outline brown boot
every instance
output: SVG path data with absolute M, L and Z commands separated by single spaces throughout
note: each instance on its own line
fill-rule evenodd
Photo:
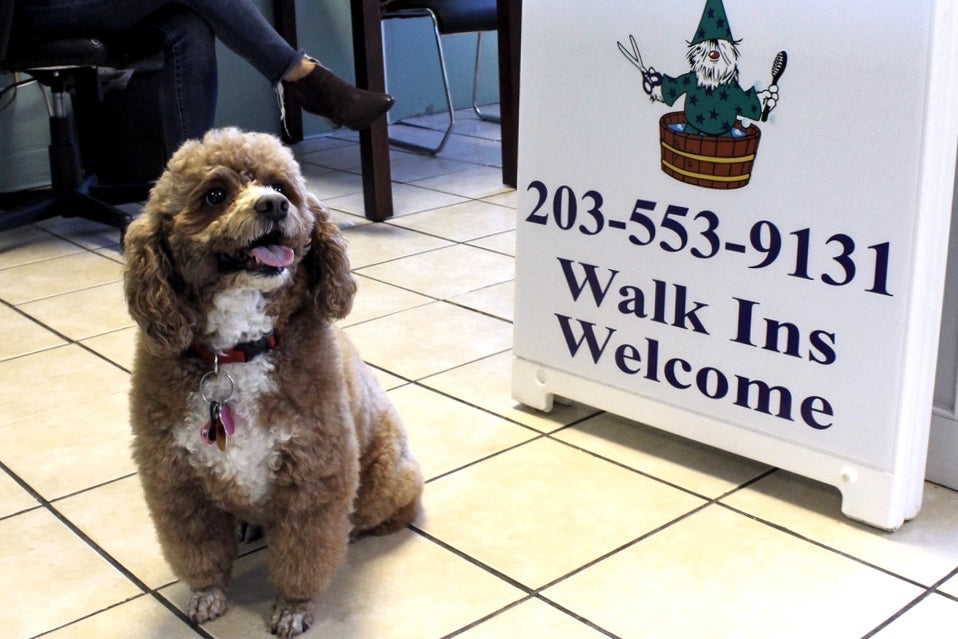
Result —
M 360 89 L 346 82 L 318 63 L 307 76 L 295 81 L 283 81 L 284 89 L 307 111 L 329 119 L 337 126 L 344 126 L 353 130 L 359 130 L 368 126 L 377 118 L 388 111 L 394 103 L 394 99 L 386 94 Z

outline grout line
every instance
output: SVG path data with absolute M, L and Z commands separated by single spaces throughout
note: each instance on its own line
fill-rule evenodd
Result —
M 125 475 L 119 476 L 109 480 L 77 490 L 73 492 L 47 500 L 51 505 L 107 486 L 129 479 L 138 475 L 139 474 L 135 471 Z
M 6 307 L 54 335 L 66 343 L 37 350 L 1 360 L 0 363 L 13 361 L 39 353 L 69 346 L 76 346 L 112 365 L 129 375 L 131 371 L 85 344 L 80 340 L 73 339 L 60 331 L 50 326 L 7 301 L 0 299 L 0 304 Z M 116 332 L 120 330 L 124 330 L 129 327 L 123 327 L 99 334 L 83 338 L 85 340 Z
M 150 595 L 141 592 L 141 593 L 122 601 L 117 602 L 98 610 L 93 611 L 83 616 L 79 617 L 60 626 L 45 630 L 38 634 L 32 636 L 31 639 L 39 639 L 61 630 L 68 628 L 102 613 L 104 613 L 129 603 Z
M 39 503 L 36 504 L 11 513 L 6 515 L 0 516 L 0 523 L 5 521 L 31 512 L 43 508 L 43 505 Z M 0 467 L 0 471 L 2 471 L 2 467 Z
M 936 594 L 941 596 L 954 602 L 958 602 L 958 595 L 954 595 L 950 593 L 939 590 L 936 587 Z M 956 574 L 954 571 L 950 576 Z
M 438 238 L 438 236 L 433 236 L 415 231 L 411 231 L 418 234 L 434 238 L 442 239 L 451 243 L 446 245 L 422 250 L 372 263 L 352 267 L 351 271 L 356 274 L 368 276 L 362 273 L 363 269 L 387 265 L 408 258 L 417 257 L 457 245 L 451 241 L 445 238 Z M 406 231 L 410 231 L 409 229 L 402 229 L 402 227 L 391 225 L 385 221 L 378 224 L 389 226 Z M 349 252 L 348 243 L 350 239 L 346 233 L 342 233 L 347 241 L 347 255 Z
M 395 390 L 409 385 L 417 387 L 453 401 L 529 431 L 534 436 L 524 444 L 549 434 L 512 418 L 502 415 L 490 409 L 425 384 L 421 382 L 433 376 L 445 373 L 491 357 L 497 356 L 509 351 L 500 351 L 502 352 L 486 356 L 468 363 L 416 380 L 408 378 L 371 363 L 366 363 L 370 367 L 403 380 L 405 383 L 391 390 Z M 602 412 L 597 410 L 583 418 L 576 420 L 569 425 L 575 424 L 598 415 Z M 449 471 L 426 481 L 432 481 L 455 471 Z M 568 425 L 557 427 L 560 431 Z M 497 454 L 493 452 L 490 456 Z M 466 466 L 456 469 L 460 470 Z
M 653 475 L 647 472 L 608 457 L 596 452 L 572 443 L 551 436 L 573 427 L 585 421 L 584 419 L 565 426 L 548 434 L 548 437 L 557 443 L 565 446 L 641 476 L 685 493 L 692 496 L 702 499 L 708 502 L 714 501 L 714 499 L 706 495 L 701 494 L 677 484 Z
M 28 227 L 74 246 L 79 250 L 50 256 L 25 262 L 14 264 L 0 268 L 0 271 L 10 269 L 46 262 L 65 257 L 77 255 L 83 253 L 91 253 L 112 261 L 116 261 L 108 257 L 97 252 L 97 251 L 118 245 L 119 241 L 92 248 L 84 245 L 70 236 L 70 234 L 63 234 L 55 232 L 52 229 L 37 225 L 36 223 L 31 223 L 26 225 Z M 105 230 L 111 230 L 112 227 L 101 225 Z M 15 231 L 15 228 L 3 232 Z
M 157 591 L 150 587 L 84 532 L 37 491 L 5 464 L 0 460 L 0 470 L 6 473 L 24 490 L 39 502 L 40 506 L 55 518 L 85 544 L 125 578 L 131 582 L 145 594 L 151 596 L 193 630 L 206 639 L 216 639 L 194 622 L 182 611 Z M 80 619 L 72 620 L 68 626 Z
M 450 299 L 439 300 L 461 309 L 471 311 L 488 318 L 503 321 L 511 325 L 515 323 L 513 320 L 499 316 L 487 311 L 469 306 L 450 298 Z M 482 287 L 455 297 L 459 297 L 486 290 L 493 287 L 504 285 L 515 280 L 506 280 L 501 282 Z
M 618 547 L 537 588 L 528 587 L 502 572 L 434 536 L 415 525 L 408 526 L 412 531 L 466 561 L 530 595 L 530 597 L 518 601 L 478 620 L 442 638 L 444 639 L 455 636 L 495 616 L 508 609 L 533 597 L 576 619 L 582 623 L 612 639 L 620 639 L 617 636 L 541 594 L 545 590 L 585 570 L 679 522 L 709 507 L 712 503 L 705 503 Z
M 489 620 L 502 614 L 522 604 L 534 599 L 535 597 L 531 595 L 527 595 L 501 608 L 483 616 L 464 626 L 452 632 L 441 637 L 440 639 L 451 639 L 460 635 L 465 632 L 474 628 Z
M 532 438 L 497 451 L 456 468 L 439 474 L 424 481 L 425 485 L 447 477 L 491 459 L 549 437 L 545 433 L 540 433 Z
M 409 380 L 401 375 L 397 375 L 379 367 L 373 366 L 398 377 L 405 379 L 410 383 L 490 415 L 510 423 L 530 430 L 537 434 L 549 434 L 545 431 L 542 431 L 511 417 L 506 416 L 487 408 L 428 385 L 428 380 L 434 377 L 451 372 L 490 358 L 500 356 L 512 350 L 507 349 L 496 353 L 493 353 L 443 371 L 432 373 L 416 380 Z M 555 430 L 550 432 L 555 432 L 582 421 L 602 414 L 603 411 L 582 405 L 591 412 L 586 417 L 580 418 L 568 424 L 558 425 Z
M 953 577 L 958 574 L 958 568 L 956 568 L 933 584 L 923 593 L 910 602 L 867 634 L 863 635 L 862 639 L 870 639 L 886 628 L 913 608 L 933 594 L 937 594 L 952 600 L 957 600 L 954 596 L 942 592 L 938 590 L 941 586 Z
M 567 573 L 540 587 L 535 590 L 537 594 L 588 569 L 633 546 L 673 526 L 714 505 L 714 502 L 706 502 L 658 526 L 619 546 L 579 566 Z
M 451 639 L 460 635 L 510 610 L 530 601 L 536 600 L 552 607 L 562 613 L 576 620 L 590 628 L 611 639 L 622 639 L 618 636 L 599 626 L 582 616 L 538 594 L 534 594 L 522 598 L 484 616 L 461 628 L 440 638 L 441 639 Z
M 502 350 L 481 356 L 476 359 L 459 364 L 454 365 L 449 368 L 437 371 L 430 372 L 422 377 L 416 378 L 412 378 L 378 364 L 366 362 L 366 364 L 394 376 L 408 381 L 412 383 L 416 383 L 471 365 L 483 360 L 510 352 L 513 348 L 509 347 Z M 509 418 L 499 415 L 505 419 Z M 429 389 L 438 391 L 437 389 Z M 356 324 L 355 327 L 361 324 Z
M 420 296 L 425 297 L 427 301 L 394 311 L 388 312 L 379 316 L 350 323 L 346 323 L 348 316 L 335 324 L 343 330 L 365 325 L 375 321 L 396 316 L 402 313 L 413 310 L 442 301 L 419 293 Z M 364 276 L 368 280 L 378 283 L 384 283 L 374 279 Z M 401 289 L 409 293 L 410 289 Z M 372 366 L 374 365 L 368 362 L 366 363 Z M 395 372 L 390 374 L 396 375 Z M 387 369 L 381 368 L 385 371 Z
M 862 639 L 870 639 L 886 628 L 932 594 L 934 593 L 934 589 L 928 589 L 903 607 L 898 611 L 863 636 Z
M 736 514 L 740 515 L 797 539 L 838 555 L 859 564 L 922 589 L 930 588 L 915 580 L 882 567 L 822 542 L 802 534 L 787 527 L 721 502 L 716 502 L 717 505 Z
M 404 231 L 413 233 L 433 239 L 437 239 L 450 244 L 400 256 L 379 262 L 358 267 L 355 270 L 386 264 L 407 258 L 425 254 L 457 246 L 464 246 L 488 252 L 497 255 L 515 258 L 515 255 L 473 244 L 473 243 L 509 233 L 515 233 L 517 228 L 506 229 L 463 240 L 457 240 L 434 232 L 430 232 L 420 229 L 407 227 L 396 223 L 396 218 L 391 218 L 379 223 Z M 424 213 L 443 210 L 449 206 L 442 206 L 432 209 L 427 209 L 399 217 L 398 219 L 411 218 Z M 341 230 L 348 241 L 349 228 Z M 495 206 L 503 206 L 490 203 L 486 203 Z M 473 199 L 472 201 L 478 202 L 483 201 Z
M 407 527 L 413 532 L 443 548 L 471 564 L 489 573 L 528 595 L 534 595 L 536 590 L 521 583 L 508 575 L 477 559 L 427 532 L 415 524 L 409 524 Z
M 423 297 L 430 301 L 389 312 L 380 316 L 374 317 L 346 325 L 346 327 L 357 326 L 389 317 L 424 306 L 430 303 L 441 302 L 490 318 L 513 324 L 513 320 L 496 315 L 487 311 L 466 305 L 455 299 L 495 287 L 504 285 L 515 281 L 513 278 L 481 286 L 477 288 L 457 294 L 453 297 L 442 298 L 427 294 L 405 286 L 384 280 L 362 272 L 361 268 L 353 271 L 354 275 L 360 276 L 367 280 L 388 286 Z M 497 253 L 497 254 L 508 257 L 506 254 Z
M 118 602 L 99 610 L 94 611 L 84 616 L 80 617 L 60 626 L 46 630 L 30 638 L 31 639 L 40 639 L 48 636 L 56 632 L 69 628 L 98 615 L 146 597 L 161 598 L 158 594 L 150 592 L 145 592 L 123 601 Z M 183 619 L 179 615 L 175 615 L 186 623 L 187 627 L 197 633 L 196 636 L 206 639 L 217 639 L 195 624 Z M 163 605 L 163 601 L 159 601 L 160 604 Z
M 536 598 L 563 613 L 574 618 L 594 630 L 612 639 L 620 639 L 619 635 L 616 635 L 582 616 L 550 599 L 547 597 L 537 593 Z

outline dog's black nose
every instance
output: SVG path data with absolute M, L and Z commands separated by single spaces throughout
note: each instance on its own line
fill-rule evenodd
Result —
M 279 221 L 286 217 L 289 209 L 289 202 L 286 197 L 279 193 L 272 193 L 263 196 L 256 201 L 254 208 L 258 213 L 273 221 Z

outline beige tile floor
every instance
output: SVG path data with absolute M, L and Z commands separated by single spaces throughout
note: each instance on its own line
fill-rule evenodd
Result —
M 297 148 L 312 187 L 335 212 L 347 238 L 360 288 L 355 310 L 342 324 L 380 375 L 404 418 L 427 480 L 424 517 L 399 535 L 356 542 L 331 588 L 319 597 L 317 626 L 306 636 L 345 639 L 732 638 L 958 637 L 958 493 L 927 483 L 922 514 L 892 535 L 843 520 L 838 493 L 827 487 L 579 405 L 561 406 L 547 415 L 516 406 L 509 393 L 517 193 L 500 185 L 497 127 L 462 114 L 452 141 L 439 159 L 393 152 L 396 218 L 372 225 L 362 217 L 357 145 L 349 136 L 312 140 Z M 193 626 L 180 613 L 189 595 L 161 558 L 129 454 L 126 396 L 134 328 L 123 303 L 117 233 L 82 222 L 58 220 L 0 234 L 0 631 L 2 637 L 245 638 L 268 637 L 264 623 L 272 598 L 261 546 L 245 546 L 236 567 L 227 616 L 202 627 Z

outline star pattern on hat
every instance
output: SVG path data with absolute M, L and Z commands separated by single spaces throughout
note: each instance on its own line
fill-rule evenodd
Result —
M 722 0 L 706 0 L 702 15 L 691 44 L 696 44 L 709 40 L 725 40 L 734 41 L 731 31 L 730 26 Z

